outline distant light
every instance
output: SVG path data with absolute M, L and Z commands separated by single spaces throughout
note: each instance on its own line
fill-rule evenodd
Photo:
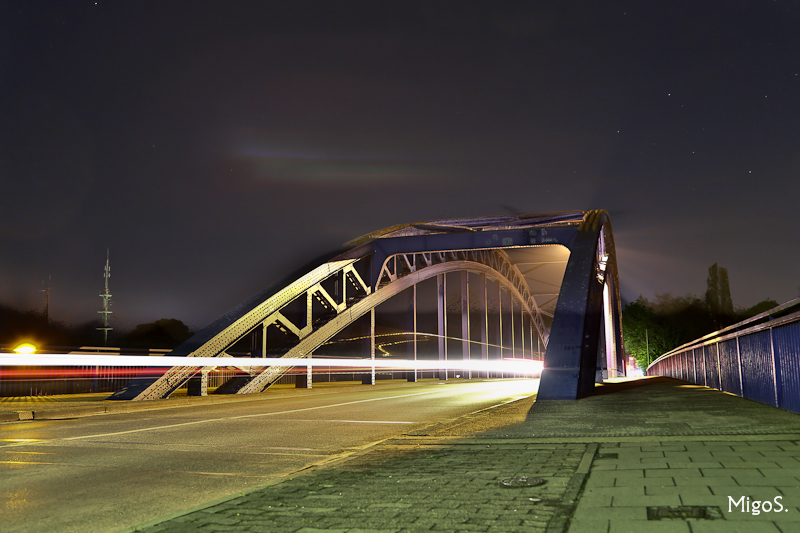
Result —
M 521 373 L 532 373 L 539 374 L 543 371 L 544 365 L 544 361 L 519 358 L 503 358 L 503 364 L 502 369 L 508 372 Z
M 32 354 L 36 352 L 38 348 L 33 344 L 28 342 L 17 345 L 13 350 L 15 353 L 22 354 Z

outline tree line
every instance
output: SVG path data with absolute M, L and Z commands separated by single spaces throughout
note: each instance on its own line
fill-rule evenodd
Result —
M 730 293 L 728 271 L 715 263 L 708 269 L 707 290 L 702 298 L 691 294 L 684 296 L 673 296 L 669 293 L 656 293 L 652 301 L 640 295 L 635 301 L 625 304 L 623 308 L 622 317 L 626 353 L 635 358 L 637 366 L 644 368 L 657 357 L 693 340 L 771 309 L 779 305 L 777 301 L 768 298 L 749 308 L 734 308 Z
M 4 304 L 0 304 L 0 344 L 15 345 L 22 342 L 33 342 L 39 346 L 102 346 L 102 333 L 95 329 L 102 325 L 97 320 L 74 326 L 69 326 L 61 322 L 49 319 L 45 313 L 31 310 L 23 311 Z M 188 326 L 181 321 L 173 318 L 163 318 L 153 322 L 141 324 L 129 331 L 114 330 L 110 332 L 108 345 L 129 348 L 155 348 L 170 349 L 176 347 L 193 335 Z

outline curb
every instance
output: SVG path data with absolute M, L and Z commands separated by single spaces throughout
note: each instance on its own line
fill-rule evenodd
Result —
M 31 411 L 32 419 L 37 420 L 55 420 L 69 418 L 73 418 L 105 413 L 106 411 L 103 406 L 94 406 L 90 407 L 84 407 L 66 408 L 52 409 L 40 411 Z
M 187 400 L 158 400 L 151 403 L 143 404 L 101 405 L 80 406 L 34 410 L 26 410 L 8 413 L 0 413 L 0 423 L 36 420 L 54 420 L 78 418 L 102 414 L 108 414 L 172 408 L 177 407 L 187 406 L 193 403 Z M 202 402 L 206 403 L 223 403 L 221 402 Z

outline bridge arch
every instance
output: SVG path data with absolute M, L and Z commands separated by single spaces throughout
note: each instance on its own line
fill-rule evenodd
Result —
M 585 285 L 587 272 L 600 282 L 600 302 L 609 317 L 606 337 L 613 336 L 617 360 L 622 355 L 618 289 L 610 228 L 605 212 L 572 212 L 552 214 L 456 220 L 398 226 L 372 234 L 351 243 L 351 249 L 322 261 L 287 283 L 263 291 L 202 330 L 169 355 L 224 357 L 231 346 L 248 336 L 261 338 L 260 355 L 266 356 L 268 331 L 277 330 L 296 340 L 281 354 L 285 357 L 305 357 L 346 327 L 369 312 L 372 326 L 371 352 L 374 358 L 374 314 L 377 306 L 404 291 L 434 277 L 440 282 L 449 273 L 462 271 L 462 283 L 466 283 L 468 273 L 476 273 L 484 280 L 493 278 L 511 297 L 513 311 L 516 301 L 529 323 L 528 341 L 535 337 L 539 346 L 547 346 L 546 365 L 556 385 L 564 381 L 565 371 L 575 373 L 568 358 L 552 356 L 552 337 L 556 332 L 564 345 L 564 327 L 576 307 L 573 303 L 563 313 L 565 288 L 568 297 L 583 290 L 589 296 L 583 314 L 590 329 L 597 330 L 600 323 L 596 319 L 597 290 L 593 283 L 579 290 L 576 285 Z M 565 247 L 570 253 L 554 314 L 541 308 L 554 300 L 543 303 L 531 289 L 531 282 L 510 256 L 534 248 L 547 248 L 555 245 Z M 199 367 L 173 367 L 159 378 L 135 380 L 113 395 L 112 399 L 149 399 L 166 398 L 190 379 L 204 370 Z M 274 366 L 251 369 L 222 388 L 228 392 L 242 394 L 261 391 L 277 380 L 289 367 Z M 600 333 L 594 337 L 594 353 L 587 355 L 591 350 L 582 350 L 577 367 L 588 369 L 585 376 L 580 370 L 577 381 L 586 386 L 589 367 L 594 382 Z M 556 399 L 564 395 L 561 385 L 544 389 Z M 582 395 L 579 385 L 565 394 Z M 624 366 L 617 362 L 608 366 L 616 371 Z M 545 324 L 552 317 L 552 330 Z

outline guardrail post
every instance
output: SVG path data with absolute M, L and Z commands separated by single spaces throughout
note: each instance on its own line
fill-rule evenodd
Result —
M 744 377 L 743 379 L 742 365 L 740 349 L 739 342 L 739 336 L 736 337 L 737 359 L 737 363 L 739 371 L 740 396 L 744 396 L 744 390 L 743 385 Z
M 780 366 L 776 359 L 773 334 L 773 328 L 769 327 L 770 341 L 770 345 L 773 373 L 773 380 L 775 400 L 774 406 L 778 407 L 782 407 L 781 397 L 782 395 L 782 389 L 780 377 Z

